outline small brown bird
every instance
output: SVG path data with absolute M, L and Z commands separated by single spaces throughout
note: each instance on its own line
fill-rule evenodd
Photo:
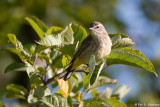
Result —
M 83 64 L 88 64 L 90 59 L 91 55 L 95 55 L 95 59 L 96 63 L 100 62 L 102 59 L 107 57 L 107 56 L 111 51 L 112 43 L 110 38 L 103 25 L 99 22 L 92 22 L 89 29 L 91 34 L 87 37 L 86 37 L 77 51 L 73 57 L 72 61 L 70 62 L 70 66 L 63 72 L 61 73 L 57 76 L 59 79 L 64 77 L 64 79 L 65 81 L 69 79 L 74 72 L 76 68 Z

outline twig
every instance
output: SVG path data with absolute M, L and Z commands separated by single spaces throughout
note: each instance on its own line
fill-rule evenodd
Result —
M 45 81 L 44 81 L 42 76 L 38 73 L 35 74 L 42 80 L 42 81 L 45 86 Z
M 110 65 L 109 65 L 103 69 L 102 72 L 106 70 Z
M 73 72 L 83 72 L 87 75 L 90 73 L 85 70 L 77 70 Z
M 45 84 L 46 85 L 51 82 L 56 80 L 57 74 L 54 75 L 54 76 L 46 81 Z

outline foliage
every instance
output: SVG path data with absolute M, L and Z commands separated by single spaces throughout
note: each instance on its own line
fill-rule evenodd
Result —
M 65 81 L 62 79 L 57 79 L 56 77 L 57 73 L 61 72 L 67 67 L 73 56 L 75 52 L 82 42 L 87 36 L 87 32 L 82 26 L 75 24 L 69 24 L 65 29 L 55 26 L 51 27 L 48 29 L 45 24 L 35 17 L 27 17 L 26 19 L 36 32 L 41 39 L 34 44 L 28 44 L 24 46 L 16 37 L 14 34 L 8 34 L 8 38 L 11 43 L 3 48 L 14 53 L 18 55 L 23 62 L 19 62 L 11 64 L 6 68 L 5 72 L 18 71 L 26 71 L 28 75 L 30 83 L 30 89 L 28 93 L 24 87 L 14 84 L 9 84 L 6 88 L 10 94 L 7 94 L 8 98 L 13 98 L 26 99 L 29 104 L 39 105 L 56 106 L 56 107 L 63 106 L 71 107 L 74 106 L 80 106 L 89 107 L 100 106 L 102 107 L 107 106 L 122 107 L 126 107 L 126 105 L 118 100 L 126 95 L 130 90 L 127 86 L 123 85 L 120 86 L 112 92 L 107 86 L 106 90 L 103 92 L 98 92 L 97 88 L 111 84 L 117 84 L 117 80 L 113 79 L 101 74 L 101 70 L 103 72 L 105 63 L 107 64 L 106 68 L 114 64 L 122 64 L 129 65 L 142 68 L 153 73 L 157 76 L 154 68 L 152 64 L 139 50 L 135 50 L 127 47 L 134 46 L 135 44 L 129 37 L 123 34 L 109 34 L 112 40 L 113 45 L 112 48 L 112 52 L 108 55 L 107 60 L 103 60 L 96 66 L 94 56 L 91 56 L 89 63 L 89 69 L 85 71 L 90 73 L 88 76 L 85 72 L 81 75 L 77 73 L 73 74 L 73 75 L 69 81 Z M 88 99 L 84 99 L 85 93 L 92 93 L 92 97 Z M 54 93 L 52 93 L 52 89 L 59 86 L 61 90 L 58 90 Z M 52 87 L 48 87 L 50 82 Z

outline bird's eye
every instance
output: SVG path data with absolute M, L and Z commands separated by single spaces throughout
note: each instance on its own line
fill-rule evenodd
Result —
M 95 27 L 98 28 L 99 28 L 99 26 Z

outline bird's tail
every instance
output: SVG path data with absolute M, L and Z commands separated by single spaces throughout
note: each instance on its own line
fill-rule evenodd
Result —
M 66 82 L 69 78 L 70 80 L 70 78 L 74 72 L 74 70 L 71 70 L 72 66 L 72 63 L 66 70 L 56 76 L 58 77 L 56 78 L 60 79 L 63 78 Z

